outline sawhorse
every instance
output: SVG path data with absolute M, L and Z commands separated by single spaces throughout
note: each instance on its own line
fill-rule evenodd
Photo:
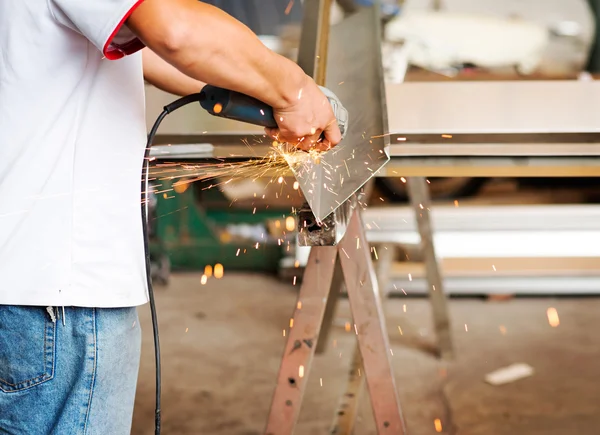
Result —
M 369 392 L 378 433 L 385 434 L 403 435 L 405 430 L 390 357 L 390 346 L 385 326 L 380 295 L 371 256 L 371 250 L 366 239 L 359 209 L 355 210 L 350 220 L 346 234 L 338 246 L 320 246 L 312 248 L 305 271 L 298 298 L 296 309 L 293 316 L 268 420 L 266 434 L 273 435 L 291 435 L 298 417 L 307 380 L 326 310 L 333 310 L 339 291 L 339 282 L 343 281 L 346 287 L 366 381 Z M 361 376 L 357 366 L 355 376 L 357 380 Z

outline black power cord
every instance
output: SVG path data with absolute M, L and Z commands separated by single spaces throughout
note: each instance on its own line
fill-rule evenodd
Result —
M 180 108 L 191 103 L 200 101 L 200 92 L 183 97 L 164 107 L 162 112 L 156 120 L 148 135 L 147 140 L 142 171 L 141 191 L 142 195 L 142 203 L 141 207 L 146 269 L 146 275 L 154 338 L 155 357 L 156 379 L 155 418 L 155 435 L 160 435 L 161 429 L 161 361 L 158 322 L 153 288 L 152 284 L 148 226 L 147 207 L 149 203 L 148 181 L 149 175 L 150 150 L 156 133 L 161 123 L 167 115 Z

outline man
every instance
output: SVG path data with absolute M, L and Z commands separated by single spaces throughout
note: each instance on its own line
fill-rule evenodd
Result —
M 313 144 L 323 130 L 327 145 L 335 145 L 341 138 L 330 106 L 318 87 L 294 63 L 268 50 L 247 28 L 218 9 L 193 0 L 1 0 L 0 5 L 0 434 L 129 434 L 140 352 L 140 332 L 135 307 L 147 303 L 139 185 L 146 137 L 143 77 L 165 90 L 179 94 L 198 92 L 204 82 L 245 93 L 273 106 L 279 128 L 267 133 L 284 141 Z

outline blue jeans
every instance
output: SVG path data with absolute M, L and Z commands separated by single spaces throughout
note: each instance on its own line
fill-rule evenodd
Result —
M 125 435 L 130 433 L 141 346 L 141 330 L 135 308 L 100 309 L 71 307 L 61 308 L 31 307 L 0 305 L 0 434 L 21 435 Z

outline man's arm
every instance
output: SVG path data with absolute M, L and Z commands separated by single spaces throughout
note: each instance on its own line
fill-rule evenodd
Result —
M 145 80 L 159 89 L 178 96 L 183 96 L 199 92 L 205 84 L 186 75 L 160 57 L 149 49 L 146 48 L 142 50 L 143 70 Z
M 333 146 L 342 139 L 332 110 L 326 98 L 315 83 L 293 62 L 271 51 L 244 25 L 219 9 L 196 0 L 144 0 L 131 15 L 127 21 L 128 27 L 155 53 L 186 75 L 196 80 L 250 95 L 272 106 L 280 129 L 268 133 L 284 141 L 294 142 L 301 138 L 305 138 L 301 145 L 316 142 L 322 130 L 328 140 Z

